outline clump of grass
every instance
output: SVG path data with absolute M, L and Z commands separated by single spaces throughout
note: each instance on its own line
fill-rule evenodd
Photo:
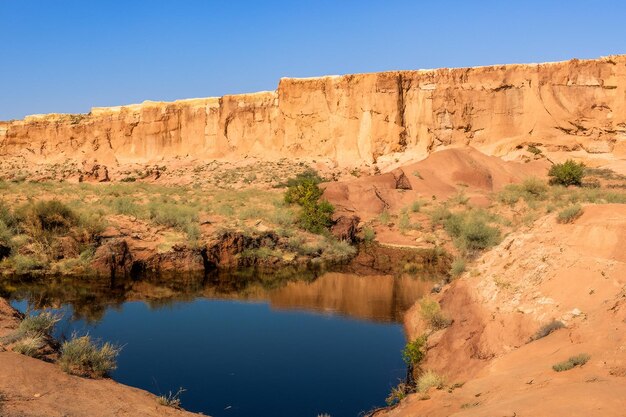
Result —
M 45 342 L 44 337 L 40 334 L 30 334 L 21 338 L 13 345 L 12 349 L 13 351 L 27 356 L 34 357 L 38 356 L 40 349 L 44 346 Z
M 539 155 L 542 154 L 542 150 L 537 147 L 533 145 L 528 145 L 527 147 L 527 151 L 535 155 Z
M 56 323 L 60 320 L 59 316 L 51 312 L 42 312 L 36 315 L 27 315 L 20 323 L 18 330 L 19 331 L 25 334 L 50 334 L 52 331 Z
M 406 398 L 407 394 L 410 390 L 409 386 L 406 383 L 402 382 L 396 386 L 391 388 L 391 390 L 385 401 L 388 406 L 394 405 Z
M 182 393 L 186 391 L 186 389 L 180 387 L 176 393 L 171 392 L 170 390 L 168 394 L 161 395 L 157 397 L 157 403 L 163 406 L 173 407 L 178 409 L 181 405 L 181 401 L 180 397 Z
M 420 302 L 420 314 L 424 320 L 428 322 L 431 327 L 435 330 L 439 330 L 448 327 L 452 322 L 449 318 L 444 315 L 438 302 L 434 300 L 427 298 L 423 298 Z
M 547 336 L 553 332 L 557 330 L 566 327 L 561 321 L 554 320 L 549 323 L 544 325 L 532 336 L 531 340 L 537 340 Z
M 115 213 L 119 214 L 132 216 L 136 217 L 140 216 L 142 210 L 140 206 L 136 204 L 135 199 L 127 196 L 121 196 L 113 199 L 111 204 L 113 209 Z
M 431 370 L 427 370 L 418 378 L 417 383 L 417 387 L 418 391 L 422 393 L 426 393 L 429 389 L 434 388 L 439 389 L 443 388 L 445 382 L 444 378 L 439 375 Z
M 365 227 L 363 230 L 363 239 L 366 244 L 371 244 L 375 239 L 376 235 L 375 230 L 371 227 Z
M 391 221 L 391 217 L 388 211 L 385 208 L 380 214 L 378 218 L 379 222 L 383 225 L 387 226 L 389 225 Z
M 78 216 L 70 207 L 58 200 L 51 200 L 49 201 L 39 201 L 34 203 L 30 203 L 20 209 L 18 216 L 21 223 L 32 236 L 36 237 L 43 233 L 59 234 L 67 232 L 70 228 L 78 224 Z
M 65 372 L 76 375 L 97 378 L 101 378 L 116 368 L 116 360 L 121 348 L 110 343 L 105 343 L 100 347 L 87 335 L 78 337 L 75 333 L 70 340 L 64 342 L 61 348 L 61 355 L 59 359 L 59 363 L 61 367 Z
M 460 257 L 456 257 L 452 262 L 450 270 L 450 275 L 453 277 L 457 277 L 459 276 L 465 271 L 466 267 L 466 262 L 464 258 Z
M 45 262 L 36 257 L 28 255 L 15 254 L 9 258 L 9 263 L 13 268 L 16 274 L 20 275 L 24 275 L 29 274 L 42 269 L 46 266 Z
M 583 214 L 583 210 L 581 204 L 574 204 L 560 211 L 557 216 L 557 222 L 562 224 L 571 223 Z
M 567 360 L 556 364 L 551 368 L 557 372 L 566 371 L 572 369 L 577 366 L 582 366 L 587 363 L 591 356 L 585 353 L 582 353 L 571 357 Z
M 417 213 L 420 212 L 421 209 L 424 204 L 425 203 L 420 200 L 416 200 L 411 204 L 410 209 L 413 213 Z
M 404 361 L 407 365 L 418 365 L 424 358 L 426 353 L 426 349 L 427 335 L 423 334 L 414 340 L 406 344 L 402 352 L 402 356 Z

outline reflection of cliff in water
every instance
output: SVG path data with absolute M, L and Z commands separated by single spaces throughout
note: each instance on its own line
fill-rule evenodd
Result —
M 120 279 L 109 281 L 64 277 L 48 278 L 43 281 L 12 281 L 0 283 L 0 296 L 13 300 L 27 300 L 32 309 L 58 308 L 65 304 L 71 305 L 76 319 L 84 319 L 91 322 L 99 321 L 108 308 L 120 306 L 127 301 L 142 301 L 155 308 L 200 298 L 269 302 L 272 307 L 278 309 L 299 309 L 340 314 L 360 319 L 379 321 L 401 321 L 403 313 L 419 298 L 429 290 L 431 283 L 409 276 L 371 275 L 365 276 L 347 273 L 328 272 L 316 277 L 312 271 L 287 274 L 225 273 L 211 276 L 195 275 L 170 276 L 166 278 Z

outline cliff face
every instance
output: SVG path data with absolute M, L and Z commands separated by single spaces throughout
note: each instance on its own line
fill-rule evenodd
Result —
M 342 166 L 358 165 L 395 152 L 409 152 L 419 158 L 445 145 L 470 145 L 490 154 L 505 155 L 517 146 L 532 143 L 544 145 L 548 151 L 566 150 L 626 156 L 626 55 L 590 60 L 574 60 L 557 63 L 375 73 L 302 79 L 281 79 L 277 91 L 170 102 L 146 102 L 142 104 L 108 108 L 94 108 L 89 114 L 79 115 L 56 114 L 29 116 L 20 121 L 0 122 L 0 156 L 24 156 L 52 162 L 61 158 L 81 159 L 95 158 L 101 161 L 146 162 L 177 156 L 211 159 L 251 156 L 270 159 L 282 157 L 331 158 Z

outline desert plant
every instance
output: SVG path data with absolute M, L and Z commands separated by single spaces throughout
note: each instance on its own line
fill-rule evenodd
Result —
M 25 336 L 21 338 L 13 345 L 12 350 L 15 352 L 28 356 L 33 357 L 37 356 L 40 350 L 44 346 L 45 342 L 43 335 L 37 334 L 31 334 Z
M 45 265 L 41 260 L 32 256 L 27 255 L 15 254 L 9 260 L 16 274 L 22 275 L 29 274 L 35 271 L 43 269 Z
M 306 171 L 306 172 L 287 182 L 288 188 L 284 197 L 285 202 L 289 204 L 296 204 L 302 207 L 298 217 L 298 222 L 301 228 L 313 233 L 320 234 L 329 228 L 332 224 L 331 217 L 334 211 L 334 207 L 327 201 L 320 200 L 323 190 L 317 185 L 323 180 L 313 171 Z
M 387 405 L 390 406 L 394 405 L 398 403 L 405 398 L 406 398 L 407 394 L 410 390 L 409 386 L 405 382 L 401 382 L 396 386 L 391 388 L 391 390 L 389 394 L 385 400 Z
M 65 372 L 76 375 L 98 378 L 103 377 L 116 368 L 116 360 L 121 348 L 110 343 L 105 343 L 100 347 L 93 341 L 89 335 L 81 336 L 74 334 L 70 340 L 64 342 L 61 348 L 61 354 L 59 359 L 59 363 L 61 367 Z
M 40 233 L 49 233 L 58 234 L 66 232 L 70 228 L 78 223 L 78 217 L 72 209 L 63 203 L 57 200 L 52 200 L 48 201 L 40 201 L 35 203 L 31 203 L 26 206 L 21 208 L 18 215 L 20 221 L 28 232 L 35 237 Z
M 412 341 L 407 343 L 402 351 L 402 355 L 403 359 L 407 365 L 418 365 L 423 359 L 426 353 L 426 349 L 427 335 L 424 334 Z
M 578 163 L 570 159 L 569 159 L 563 163 L 553 165 L 548 174 L 550 178 L 550 183 L 556 185 L 571 186 L 569 185 L 581 186 L 583 177 L 585 176 L 585 167 L 584 163 Z
M 366 244 L 371 244 L 375 239 L 376 235 L 375 230 L 371 227 L 365 227 L 363 230 L 363 239 Z
M 429 389 L 434 388 L 439 389 L 443 388 L 445 382 L 443 377 L 442 377 L 430 369 L 421 374 L 417 381 L 417 390 L 422 393 L 426 393 Z
M 390 224 L 391 218 L 390 214 L 389 213 L 385 208 L 379 215 L 378 218 L 379 222 L 383 225 L 387 226 Z
M 427 298 L 423 298 L 420 302 L 420 314 L 424 320 L 428 322 L 432 329 L 437 330 L 445 328 L 449 326 L 452 321 L 444 315 L 442 311 L 438 302 L 434 300 Z
M 464 258 L 460 257 L 456 257 L 452 262 L 450 270 L 450 274 L 452 277 L 456 277 L 462 274 L 465 270 L 466 266 L 466 262 Z
M 577 366 L 581 366 L 587 363 L 591 356 L 585 353 L 582 353 L 571 357 L 567 360 L 556 364 L 552 367 L 556 372 L 560 372 L 564 371 L 569 370 Z
M 51 312 L 42 312 L 36 315 L 27 315 L 20 323 L 17 330 L 25 334 L 50 334 L 52 331 L 56 323 L 60 320 L 59 316 Z
M 537 340 L 547 336 L 553 332 L 557 330 L 566 327 L 561 321 L 554 320 L 549 323 L 544 325 L 532 336 L 531 340 Z
M 557 218 L 557 223 L 572 223 L 576 219 L 582 215 L 583 210 L 580 204 L 576 204 L 565 208 L 558 213 Z
M 537 147 L 533 145 L 528 145 L 527 147 L 527 151 L 535 155 L 539 155 L 542 154 L 542 150 Z
M 161 405 L 176 408 L 180 408 L 181 402 L 180 395 L 187 390 L 181 387 L 180 387 L 176 393 L 171 392 L 170 390 L 168 394 L 161 395 L 157 397 L 157 403 Z

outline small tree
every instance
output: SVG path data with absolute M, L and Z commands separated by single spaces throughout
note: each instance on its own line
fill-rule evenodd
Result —
M 584 168 L 585 168 L 584 162 L 578 163 L 570 159 L 565 162 L 560 164 L 556 164 L 552 166 L 548 174 L 550 178 L 550 183 L 566 186 L 574 185 L 577 186 L 582 186 L 582 180 L 585 174 Z

